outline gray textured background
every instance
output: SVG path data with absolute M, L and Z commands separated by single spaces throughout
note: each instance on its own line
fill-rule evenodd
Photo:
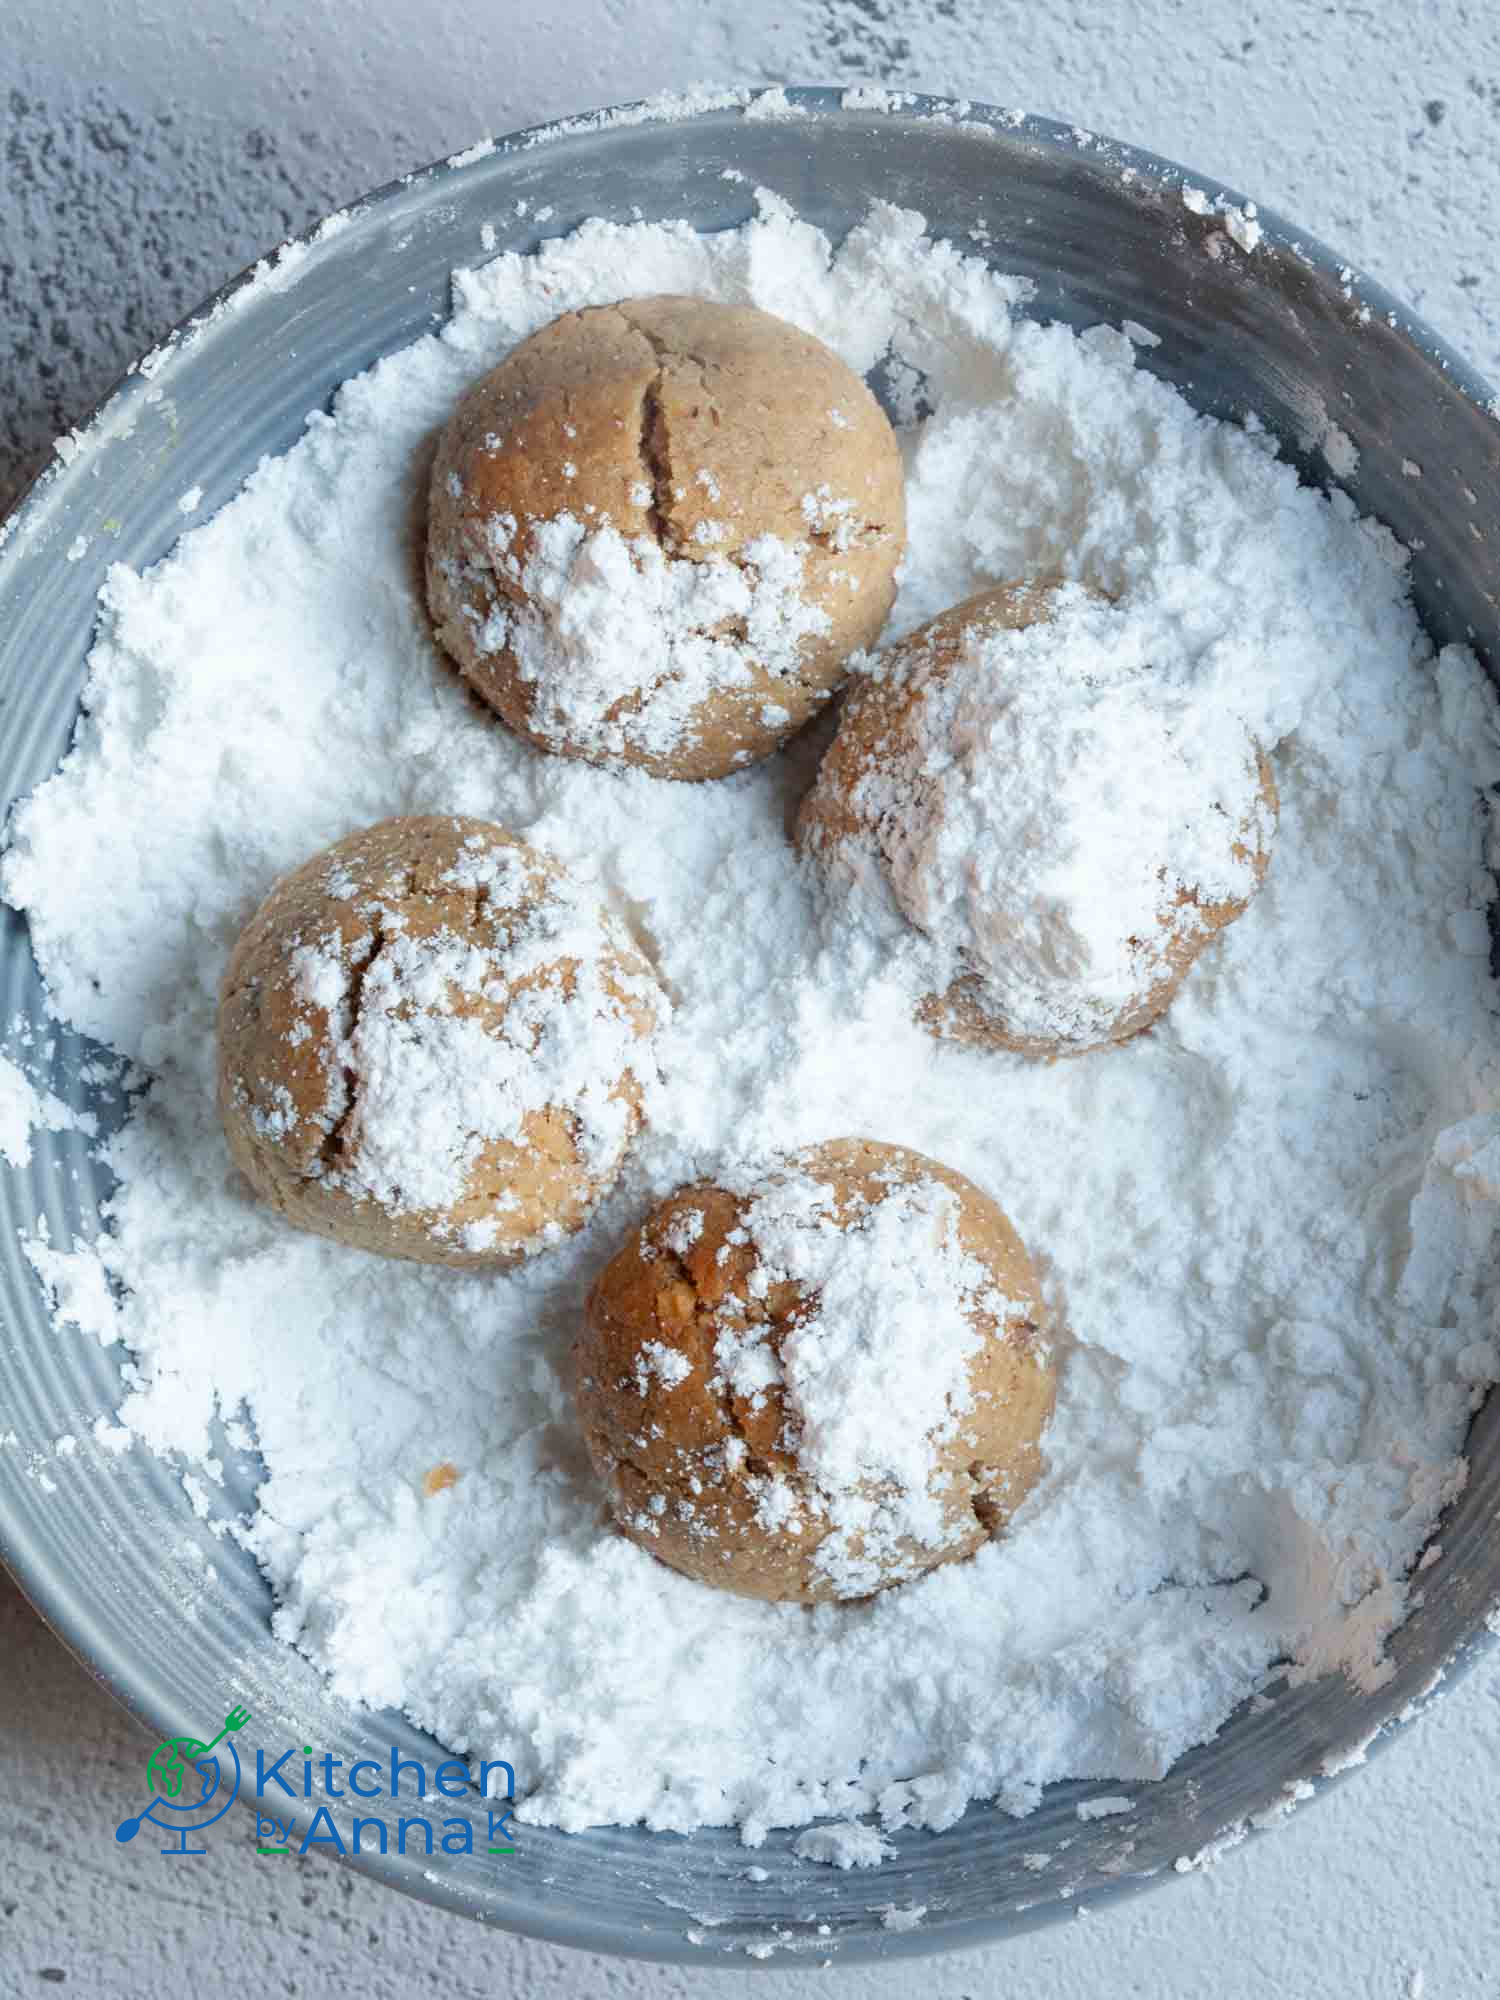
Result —
M 578 0 L 533 10 L 510 0 L 452 0 L 439 11 L 396 0 L 194 0 L 2 0 L 0 56 L 0 505 L 162 328 L 275 240 L 370 187 L 492 132 L 690 81 L 880 81 L 1016 103 L 1155 148 L 1281 209 L 1392 285 L 1500 384 L 1500 296 L 1490 247 L 1500 185 L 1500 20 L 1489 5 L 1379 0 L 1366 4 L 1024 4 L 1019 0 L 746 0 L 732 8 L 680 0 Z M 483 1932 L 375 1889 L 323 1860 L 258 1860 L 248 1818 L 187 1871 L 111 1839 L 115 1823 L 140 1805 L 145 1745 L 0 1580 L 0 1995 L 187 1996 L 212 1987 L 316 1996 L 673 1996 L 701 1992 L 721 1976 L 606 1963 Z M 1125 1995 L 1433 2000 L 1500 1993 L 1500 1665 L 1479 1672 L 1369 1770 L 1282 1830 L 1142 1900 L 988 1953 L 889 1972 L 772 1971 L 757 1984 L 768 2000 L 803 2000 L 819 1983 L 853 2000 Z

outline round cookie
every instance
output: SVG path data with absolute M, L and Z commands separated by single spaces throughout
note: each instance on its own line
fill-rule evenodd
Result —
M 295 1226 L 385 1255 L 451 1265 L 505 1266 L 577 1229 L 616 1174 L 640 1118 L 640 1081 L 654 1072 L 651 1038 L 663 1001 L 650 967 L 554 860 L 489 822 L 457 816 L 392 818 L 341 840 L 275 884 L 236 942 L 222 986 L 218 1020 L 218 1100 L 232 1158 L 259 1195 Z
M 906 533 L 902 465 L 893 430 L 867 386 L 822 342 L 759 309 L 660 295 L 566 313 L 524 341 L 464 396 L 442 436 L 431 476 L 427 554 L 427 598 L 440 642 L 511 729 L 547 751 L 689 781 L 723 776 L 771 753 L 806 723 L 841 682 L 849 654 L 874 644 L 891 605 Z
M 1000 1208 L 962 1176 L 917 1153 L 867 1140 L 838 1140 L 797 1153 L 771 1169 L 685 1187 L 661 1204 L 596 1279 L 573 1353 L 575 1397 L 587 1445 L 622 1532 L 677 1571 L 741 1595 L 808 1603 L 859 1598 L 972 1554 L 1003 1527 L 1042 1472 L 1039 1442 L 1055 1397 L 1038 1283 L 1026 1250 Z
M 835 891 L 886 922 L 895 914 L 930 940 L 932 988 L 917 1011 L 935 1034 L 1042 1058 L 1082 1053 L 1133 1038 L 1163 1015 L 1198 956 L 1247 906 L 1265 876 L 1279 805 L 1270 763 L 1243 725 L 1216 705 L 1159 683 L 1120 607 L 1080 587 L 1043 579 L 984 591 L 943 614 L 880 656 L 850 692 L 838 730 L 799 813 L 798 840 Z

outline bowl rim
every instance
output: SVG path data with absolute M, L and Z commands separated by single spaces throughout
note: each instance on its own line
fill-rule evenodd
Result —
M 1469 402 L 1500 425 L 1500 397 L 1475 367 L 1399 297 L 1317 238 L 1227 184 L 1146 149 L 1059 120 L 975 100 L 879 87 L 787 84 L 662 93 L 524 127 L 397 176 L 294 233 L 233 274 L 170 327 L 155 345 L 125 369 L 19 490 L 0 519 L 0 590 L 11 568 L 87 473 L 91 455 L 128 432 L 135 407 L 243 295 L 277 271 L 316 253 L 349 224 L 375 216 L 414 193 L 428 197 L 493 162 L 624 126 L 683 126 L 741 117 L 795 121 L 854 119 L 940 126 L 1022 142 L 1035 151 L 1129 174 L 1148 193 L 1197 190 L 1216 214 L 1232 207 L 1259 224 L 1263 240 L 1340 283 L 1347 297 L 1386 319 Z M 408 1880 L 371 1854 L 341 1864 L 444 1910 L 551 1943 L 641 1960 L 721 1968 L 725 1959 L 672 1930 L 637 1941 L 579 1913 L 509 1927 L 439 1883 Z M 171 1725 L 83 1637 L 63 1580 L 25 1557 L 0 1489 L 0 1563 L 64 1649 L 143 1728 L 159 1733 Z M 998 1943 L 1072 1916 L 1074 1905 L 1053 1899 L 1022 1913 L 924 1923 L 913 1929 L 828 1939 L 826 1963 L 853 1964 L 923 1957 Z M 1321 1797 L 1387 1744 L 1486 1655 L 1500 1636 L 1500 1620 L 1480 1620 L 1460 1638 L 1421 1693 L 1399 1709 L 1388 1705 L 1339 1762 L 1307 1773 L 1311 1797 Z M 1287 1799 L 1224 1829 L 1211 1848 L 1177 1863 L 1184 1873 L 1289 1815 L 1293 1801 Z M 810 1969 L 816 1961 L 801 1940 L 764 1958 L 735 1957 L 732 1969 Z M 1089 1896 L 1090 1907 L 1113 1905 L 1175 1875 L 1161 1871 L 1126 1876 Z
M 108 421 L 222 316 L 226 306 L 293 255 L 312 254 L 343 227 L 388 206 L 417 188 L 431 190 L 483 167 L 486 162 L 625 125 L 690 125 L 730 115 L 789 120 L 858 117 L 954 127 L 1027 141 L 1039 151 L 1118 166 L 1163 192 L 1174 187 L 1199 190 L 1216 212 L 1233 207 L 1259 224 L 1263 238 L 1295 255 L 1310 268 L 1339 279 L 1348 296 L 1385 317 L 1479 409 L 1500 424 L 1500 394 L 1469 361 L 1399 296 L 1330 246 L 1240 190 L 1148 149 L 1046 116 L 965 98 L 871 87 L 786 84 L 658 95 L 631 100 L 517 129 L 398 175 L 289 235 L 232 274 L 164 332 L 155 345 L 125 367 L 79 422 L 54 441 L 53 453 L 21 487 L 0 517 L 0 575 L 13 549 L 29 538 L 50 492 L 85 454 L 108 439 Z

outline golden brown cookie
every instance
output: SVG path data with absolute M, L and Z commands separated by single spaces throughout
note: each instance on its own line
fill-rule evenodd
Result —
M 1005 671 L 1005 653 L 986 644 L 993 635 L 1026 631 L 1052 621 L 1061 602 L 1103 621 L 1120 615 L 1098 595 L 1043 579 L 988 589 L 947 611 L 887 651 L 849 692 L 837 732 L 799 814 L 798 839 L 836 893 L 894 908 L 942 947 L 935 958 L 940 982 L 919 1006 L 919 1016 L 936 1034 L 1036 1057 L 1071 1055 L 1126 1041 L 1160 1019 L 1203 949 L 1247 908 L 1268 867 L 1279 802 L 1269 761 L 1243 731 L 1217 775 L 1232 803 L 1224 805 L 1209 778 L 1181 815 L 1208 827 L 1214 889 L 1174 868 L 1171 852 L 1145 856 L 1151 904 L 1127 923 L 1126 871 L 1140 858 L 1119 850 L 1107 817 L 1083 803 L 1074 832 L 1099 905 L 1116 903 L 1123 924 L 1107 956 L 1112 979 L 1091 980 L 1085 952 L 1064 917 L 1040 936 L 1050 897 L 1042 879 L 1027 880 L 1025 846 L 1043 843 L 1049 828 L 1030 829 L 1015 853 L 983 852 L 987 827 L 976 815 L 972 833 L 959 834 L 963 810 L 989 784 L 1000 797 L 1012 777 L 984 727 L 1004 711 L 1009 690 L 983 685 Z M 1103 791 L 1132 747 L 1096 729 L 1092 781 Z M 1166 782 L 1164 762 L 1141 766 L 1146 783 Z M 1170 736 L 1147 739 L 1154 757 L 1170 750 Z M 1043 710 L 1031 726 L 1062 728 Z
M 508 726 L 544 750 L 683 780 L 719 777 L 767 755 L 807 722 L 842 680 L 849 654 L 874 644 L 892 602 L 905 533 L 902 463 L 892 428 L 866 385 L 821 342 L 759 309 L 660 295 L 566 313 L 527 339 L 464 396 L 440 441 L 430 487 L 427 571 L 428 601 L 440 642 Z
M 815 1602 L 862 1597 L 974 1552 L 1003 1527 L 1042 1472 L 1039 1442 L 1055 1398 L 1038 1282 L 1025 1248 L 1000 1208 L 964 1177 L 918 1153 L 869 1140 L 842 1140 L 809 1149 L 760 1174 L 684 1187 L 657 1208 L 596 1279 L 573 1355 L 576 1401 L 589 1450 L 622 1531 L 668 1565 L 711 1585 L 758 1598 Z
M 453 1265 L 506 1266 L 576 1229 L 617 1172 L 640 1118 L 640 1077 L 649 1074 L 660 993 L 648 965 L 554 860 L 492 824 L 461 816 L 388 819 L 338 842 L 277 883 L 235 943 L 219 1005 L 219 1105 L 232 1157 L 258 1194 L 295 1226 L 385 1255 Z

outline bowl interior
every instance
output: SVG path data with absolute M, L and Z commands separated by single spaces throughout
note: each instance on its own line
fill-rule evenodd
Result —
M 1331 256 L 1268 216 L 1252 253 L 1182 199 L 1182 172 L 1132 150 L 1031 120 L 915 100 L 898 113 L 844 107 L 833 92 L 795 92 L 795 116 L 749 117 L 738 104 L 684 118 L 646 116 L 524 137 L 466 165 L 415 176 L 356 209 L 344 225 L 222 296 L 205 323 L 132 375 L 33 493 L 0 542 L 0 797 L 13 802 L 48 774 L 70 742 L 101 579 L 109 562 L 150 565 L 181 532 L 180 494 L 202 487 L 201 519 L 231 497 L 261 454 L 284 450 L 343 380 L 446 316 L 450 270 L 498 249 L 528 249 L 539 235 L 516 205 L 548 209 L 547 236 L 589 217 L 687 218 L 704 231 L 740 224 L 757 185 L 771 189 L 837 238 L 879 197 L 922 210 L 933 233 L 974 252 L 1034 283 L 1031 313 L 1079 325 L 1130 320 L 1157 338 L 1142 360 L 1209 413 L 1262 421 L 1310 477 L 1337 482 L 1411 547 L 1414 596 L 1436 640 L 1466 639 L 1495 671 L 1496 607 L 1485 535 L 1500 517 L 1500 432 L 1483 385 L 1378 288 L 1350 283 Z M 1395 1677 L 1373 1698 L 1332 1679 L 1278 1692 L 1152 1786 L 1134 1787 L 1130 1814 L 1080 1823 L 1077 1802 L 1119 1787 L 1058 1785 L 1023 1823 L 981 1806 L 944 1834 L 906 1833 L 880 1874 L 843 1874 L 797 1861 L 784 1834 L 751 1856 L 725 1831 L 685 1839 L 612 1828 L 574 1836 L 522 1827 L 514 1857 L 364 1855 L 356 1865 L 430 1901 L 562 1942 L 662 1958 L 756 1963 L 766 1946 L 844 1960 L 967 1945 L 1121 1894 L 1287 1799 L 1292 1785 L 1339 1766 L 1480 1646 L 1500 1567 L 1487 1527 L 1500 1505 L 1495 1399 L 1475 1419 L 1472 1482 L 1445 1524 L 1422 1604 L 1394 1639 Z M 434 1753 L 399 1717 L 350 1710 L 330 1698 L 312 1668 L 269 1636 L 269 1591 L 250 1558 L 193 1513 L 176 1469 L 136 1449 L 116 1457 L 91 1445 L 89 1427 L 117 1402 L 123 1353 L 52 1327 L 17 1237 L 44 1214 L 54 1244 L 93 1233 L 109 1181 L 78 1134 L 37 1135 L 30 1169 L 0 1173 L 0 1550 L 56 1629 L 159 1736 L 194 1728 L 238 1699 L 254 1712 L 242 1749 L 309 1743 L 343 1756 Z M 5 1021 L 42 1022 L 44 997 L 22 920 L 6 911 L 0 931 L 0 1005 Z M 50 1059 L 32 1072 L 66 1100 L 117 1124 L 125 1100 L 82 1079 L 90 1046 L 48 1024 Z M 886 1928 L 882 1910 L 924 1905 L 917 1928 Z M 255 1468 L 239 1464 L 230 1499 L 248 1504 Z M 83 1441 L 71 1459 L 51 1453 L 64 1432 Z M 1039 1874 L 1022 1855 L 1057 1851 Z

